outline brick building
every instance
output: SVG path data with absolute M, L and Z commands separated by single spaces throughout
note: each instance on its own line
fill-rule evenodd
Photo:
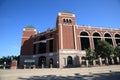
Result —
M 85 56 L 85 49 L 88 48 L 95 49 L 97 44 L 97 40 L 105 40 L 109 43 L 115 47 L 116 46 L 120 43 L 120 30 L 107 29 L 103 28 L 93 28 L 89 26 L 80 26 L 76 24 L 75 14 L 67 12 L 59 12 L 57 18 L 56 23 L 56 27 L 52 29 L 49 29 L 44 32 L 38 33 L 35 28 L 31 27 L 27 27 L 23 29 L 22 43 L 20 57 L 20 66 L 22 66 L 27 63 L 29 63 L 33 64 L 37 67 L 50 67 L 51 63 L 53 67 L 59 67 L 61 68 L 66 67 L 69 65 L 71 65 L 73 67 L 79 67 L 82 63 L 82 57 Z

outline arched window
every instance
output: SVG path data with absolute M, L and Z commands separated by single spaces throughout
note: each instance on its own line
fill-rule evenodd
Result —
M 63 19 L 63 23 L 66 23 L 66 19 Z
M 110 44 L 113 45 L 112 39 L 110 34 L 108 33 L 106 33 L 104 34 L 105 40 L 106 41 Z
M 115 40 L 117 45 L 119 46 L 120 44 L 120 34 L 115 34 Z
M 112 36 L 108 33 L 105 33 L 104 37 L 110 37 Z
M 96 32 L 92 34 L 94 35 L 92 36 L 100 37 L 100 34 Z
M 69 23 L 69 21 L 70 20 L 66 19 L 66 22 Z
M 70 25 L 72 22 L 70 18 L 69 21 Z
M 96 33 L 93 33 L 93 35 L 94 47 L 96 49 L 98 43 L 96 42 L 99 40 L 101 40 L 100 35 L 98 32 L 94 32 Z
M 64 18 L 63 21 L 64 24 L 68 24 L 68 25 L 72 23 L 72 20 L 68 18 Z
M 90 47 L 89 36 L 87 32 L 81 32 L 80 35 L 81 47 L 82 50 L 88 49 Z

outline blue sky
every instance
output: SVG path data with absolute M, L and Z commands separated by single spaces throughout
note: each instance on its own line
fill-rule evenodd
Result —
M 32 25 L 38 30 L 36 31 L 44 31 L 48 28 L 52 28 L 55 27 L 56 23 L 56 19 L 58 12 L 65 10 L 66 10 L 75 14 L 76 16 L 77 25 L 88 25 L 95 26 L 99 27 L 99 26 L 107 28 L 114 28 L 112 29 L 120 28 L 120 0 L 0 0 L 0 35 L 1 33 L 0 40 L 0 57 L 4 56 L 13 55 L 19 55 L 20 53 L 21 40 L 22 36 L 22 31 L 25 26 Z

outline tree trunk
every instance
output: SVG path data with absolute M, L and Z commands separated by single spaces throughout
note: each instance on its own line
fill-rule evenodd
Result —
M 107 66 L 108 64 L 108 58 L 106 56 L 105 60 Z

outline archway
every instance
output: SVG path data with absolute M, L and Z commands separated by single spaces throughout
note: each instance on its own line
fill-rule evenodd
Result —
M 41 56 L 40 58 L 39 56 L 39 60 L 38 64 L 40 68 L 47 66 L 46 65 L 46 57 L 45 56 Z
M 80 35 L 81 45 L 81 49 L 84 50 L 89 48 L 90 47 L 89 36 L 87 32 L 81 32 Z
M 49 60 L 49 67 L 53 67 L 53 59 L 51 57 Z
M 86 64 L 86 58 L 83 56 L 81 57 L 82 63 L 81 65 L 85 66 Z
M 71 56 L 68 56 L 67 59 L 67 63 L 68 67 L 71 67 L 73 64 L 73 60 Z

